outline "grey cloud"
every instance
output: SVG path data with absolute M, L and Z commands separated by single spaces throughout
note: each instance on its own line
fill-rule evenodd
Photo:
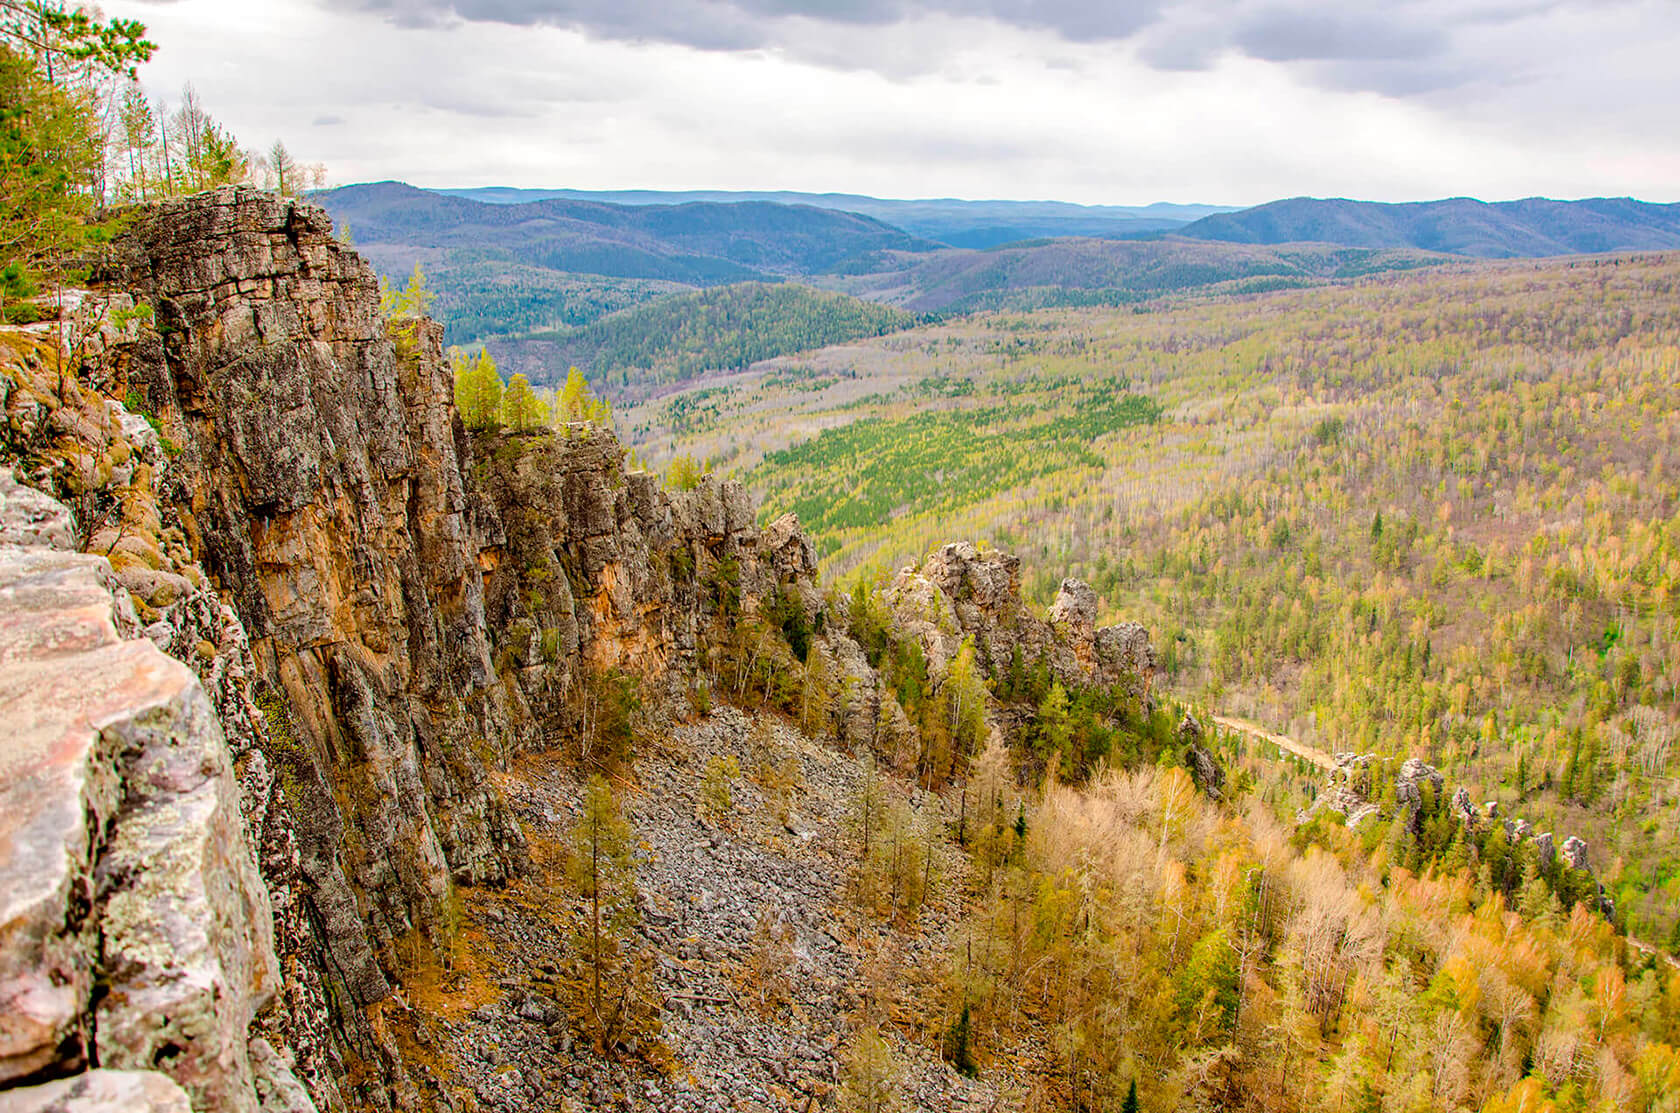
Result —
M 1437 55 L 1447 45 L 1446 36 L 1437 26 L 1409 27 L 1386 15 L 1363 15 L 1344 10 L 1275 10 L 1261 13 L 1238 29 L 1231 42 L 1251 57 L 1276 62 L 1371 59 L 1376 60 L 1419 59 Z
M 774 48 L 807 62 L 838 69 L 872 69 L 894 77 L 937 69 L 938 44 L 910 60 L 887 44 L 860 37 L 865 31 L 928 16 L 960 16 L 1054 34 L 1072 44 L 1131 42 L 1144 62 L 1160 70 L 1200 70 L 1228 52 L 1293 67 L 1316 83 L 1329 88 L 1373 91 L 1392 96 L 1420 96 L 1460 87 L 1486 66 L 1483 59 L 1467 56 L 1461 41 L 1480 32 L 1541 20 L 1560 11 L 1593 12 L 1636 0 L 1355 0 L 1333 6 L 1314 0 L 821 0 L 336 0 L 411 27 L 473 22 L 565 27 L 610 40 L 680 44 L 702 50 L 733 51 Z M 823 42 L 826 27 L 835 41 Z
M 347 0 L 351 6 L 379 13 L 403 25 L 432 26 L 459 21 L 573 27 L 608 38 L 672 42 L 707 49 L 748 49 L 777 43 L 777 22 L 796 18 L 851 25 L 882 26 L 925 15 L 953 15 L 992 20 L 1019 27 L 1052 31 L 1072 41 L 1108 41 L 1126 38 L 1155 19 L 1160 9 L 1157 0 L 1122 0 L 1110 3 L 1090 3 L 1085 0 L 839 0 L 830 4 L 814 0 L 499 0 Z

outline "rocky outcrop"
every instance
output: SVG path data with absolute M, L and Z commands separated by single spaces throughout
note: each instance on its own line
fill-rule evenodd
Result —
M 1432 805 L 1440 800 L 1445 780 L 1438 770 L 1417 758 L 1411 758 L 1403 762 L 1394 779 L 1394 797 L 1397 811 L 1414 825 L 1426 804 Z
M 1181 760 L 1199 790 L 1211 800 L 1218 801 L 1224 799 L 1225 771 L 1204 744 L 1205 733 L 1200 721 L 1187 712 L 1176 728 L 1175 735 L 1180 751 Z
M 302 963 L 298 994 L 342 1003 L 325 1060 L 353 1054 L 374 1067 L 362 1100 L 384 1105 L 380 1075 L 398 1068 L 378 1025 L 342 1008 L 378 1004 L 402 975 L 399 950 L 449 944 L 456 884 L 497 884 L 526 865 L 524 837 L 489 774 L 513 754 L 575 731 L 581 680 L 619 668 L 646 679 L 664 696 L 681 696 L 693 679 L 705 615 L 740 607 L 781 584 L 814 607 L 814 550 L 794 519 L 774 524 L 761 542 L 744 489 L 707 478 L 693 492 L 666 493 L 652 477 L 628 470 L 616 439 L 580 425 L 554 437 L 492 439 L 477 459 L 455 412 L 439 328 L 425 320 L 387 327 L 372 270 L 337 242 L 319 209 L 248 190 L 230 189 L 142 210 L 101 275 L 153 307 L 156 329 L 105 336 L 101 351 L 110 390 L 140 398 L 172 446 L 159 514 L 172 520 L 234 611 L 206 605 L 151 632 L 186 657 L 206 631 L 218 645 L 229 617 L 248 670 L 227 686 L 227 709 L 258 736 L 253 763 L 285 790 L 296 898 L 278 902 L 307 922 L 319 956 Z M 328 1088 L 320 1071 L 311 1080 L 318 1097 Z
M 166 1076 L 158 1072 L 99 1069 L 45 1084 L 0 1092 L 0 1113 L 193 1113 L 189 1095 Z
M 1132 623 L 1097 629 L 1098 603 L 1094 590 L 1080 580 L 1064 580 L 1045 620 L 1034 616 L 1021 599 L 1018 556 L 995 552 L 982 552 L 970 542 L 943 545 L 918 568 L 902 569 L 891 588 L 888 600 L 899 626 L 921 640 L 932 677 L 940 678 L 965 638 L 973 640 L 981 666 L 993 675 L 1002 675 L 1017 654 L 1029 665 L 1041 660 L 1064 685 L 1126 687 L 1133 698 L 1146 699 L 1156 663 L 1146 630 Z
M 0 753 L 0 1001 L 0 1083 L 27 1081 L 97 1064 L 108 1069 L 72 1082 L 11 1090 L 4 1100 L 21 1108 L 185 1108 L 172 1084 L 121 1072 L 162 1069 L 203 1109 L 255 1110 L 260 1107 L 250 1048 L 257 1016 L 280 986 L 269 895 L 246 837 L 240 789 L 216 712 L 196 675 L 138 634 L 133 605 L 106 558 L 64 551 L 62 541 L 76 532 L 69 511 L 37 496 L 21 495 L 8 481 L 0 492 L 0 536 L 36 544 L 0 543 L 0 704 L 5 706 L 9 738 Z M 290 1078 L 288 1063 L 268 1065 Z
M 164 339 L 157 360 L 136 352 L 126 378 L 182 448 L 172 467 L 173 504 L 211 573 L 237 606 L 265 683 L 285 696 L 297 745 L 292 772 L 329 790 L 296 801 L 304 868 L 318 888 L 334 891 L 339 872 L 356 880 L 368 939 L 333 939 L 335 954 L 378 952 L 412 931 L 439 942 L 446 933 L 452 880 L 493 881 L 521 864 L 523 843 L 472 743 L 510 730 L 509 693 L 494 681 L 472 525 L 457 447 L 451 385 L 435 327 L 415 323 L 403 354 L 387 334 L 372 270 L 333 239 L 330 223 L 318 209 L 249 190 L 227 190 L 145 209 L 119 245 L 106 278 L 147 298 Z M 350 984 L 364 1005 L 383 996 L 388 986 L 361 961 Z M 341 915 L 334 926 L 356 931 Z
M 815 551 L 791 514 L 759 533 L 743 486 L 706 477 L 691 491 L 666 491 L 652 475 L 628 469 L 625 451 L 611 432 L 579 425 L 558 436 L 520 436 L 486 443 L 477 485 L 485 500 L 486 544 L 480 557 L 485 573 L 486 614 L 538 736 L 570 728 L 570 694 L 579 679 L 617 669 L 633 673 L 672 700 L 682 700 L 697 670 L 704 627 L 722 612 L 736 613 L 782 586 L 814 601 Z
M 1297 822 L 1304 823 L 1326 809 L 1341 815 L 1350 830 L 1372 817 L 1382 817 L 1385 786 L 1380 783 L 1381 769 L 1390 768 L 1376 755 L 1345 752 L 1336 754 L 1325 784 L 1311 806 L 1298 813 Z M 1560 854 L 1551 832 L 1537 832 L 1529 821 L 1518 818 L 1501 818 L 1498 801 L 1488 801 L 1478 808 L 1465 787 L 1455 788 L 1445 806 L 1446 813 L 1471 834 L 1492 824 L 1502 824 L 1505 840 L 1513 846 L 1532 845 L 1539 868 L 1549 873 Z M 1419 759 L 1414 758 L 1404 761 L 1391 777 L 1393 808 L 1392 817 L 1406 824 L 1414 833 L 1419 830 L 1426 811 L 1438 805 L 1446 786 L 1441 772 Z M 1585 841 L 1571 836 L 1561 846 L 1561 867 L 1583 874 L 1590 905 L 1595 897 L 1599 910 L 1613 919 L 1616 905 L 1606 891 L 1592 879 Z
M 1366 820 L 1379 814 L 1379 808 L 1373 801 L 1372 767 L 1374 756 L 1344 752 L 1334 755 L 1334 764 L 1326 775 L 1325 782 L 1312 804 L 1297 817 L 1298 822 L 1305 822 L 1324 809 L 1343 815 L 1345 824 L 1350 830 L 1355 829 Z

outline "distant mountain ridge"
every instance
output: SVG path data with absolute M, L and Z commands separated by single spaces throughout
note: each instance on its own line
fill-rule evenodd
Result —
M 554 198 L 510 205 L 490 204 L 419 189 L 396 181 L 346 186 L 312 195 L 341 225 L 348 222 L 358 245 L 382 270 L 403 271 L 404 258 L 448 253 L 454 262 L 489 259 L 571 273 L 664 280 L 702 286 L 758 278 L 823 273 L 855 264 L 856 258 L 885 250 L 916 252 L 940 247 L 868 216 L 836 210 L 760 202 L 629 206 Z
M 668 191 L 646 190 L 603 191 L 514 189 L 506 186 L 441 190 L 434 192 L 492 204 L 520 204 L 555 199 L 635 206 L 695 203 L 735 204 L 761 202 L 852 212 L 872 217 L 916 235 L 955 247 L 981 249 L 1019 240 L 1053 237 L 1128 238 L 1175 230 L 1205 216 L 1235 210 L 1235 206 L 1159 202 L 1143 206 L 1085 205 L 1056 201 L 968 200 L 949 198 L 899 200 L 844 193 L 810 193 L 794 191 Z
M 883 327 L 866 308 L 754 285 L 792 281 L 918 314 L 1125 304 L 1181 293 L 1237 295 L 1350 280 L 1371 273 L 1485 258 L 1680 249 L 1680 207 L 1627 199 L 1527 200 L 1489 203 L 1467 198 L 1400 204 L 1298 197 L 1239 211 L 1212 211 L 1215 206 L 1083 206 L 1051 202 L 890 201 L 843 194 L 478 189 L 439 192 L 383 181 L 314 194 L 382 273 L 399 281 L 418 263 L 427 270 L 451 344 L 489 343 L 540 380 L 560 375 L 573 359 L 592 373 L 615 373 L 623 388 L 643 370 L 658 380 L 726 367 Z M 720 327 L 656 351 L 642 343 L 662 329 L 676 337 L 682 313 L 722 315 Z M 796 320 L 813 314 L 841 331 L 806 334 Z M 688 294 L 727 286 L 748 289 L 697 300 Z
M 1593 198 L 1571 201 L 1536 198 L 1491 203 L 1464 197 L 1412 203 L 1385 203 L 1303 197 L 1277 201 L 1240 211 L 1212 214 L 1179 229 L 1175 234 L 1188 238 L 1255 245 L 1313 242 L 1370 248 L 1409 248 L 1481 258 L 1539 257 L 1621 251 L 1680 249 L 1680 204 L 1658 204 L 1627 198 Z

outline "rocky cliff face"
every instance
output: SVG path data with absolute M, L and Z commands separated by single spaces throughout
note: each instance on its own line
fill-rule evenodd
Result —
M 37 632 L 3 644 L 4 696 L 30 724 L 27 745 L 6 757 L 8 839 L 0 961 L 0 1081 L 5 1101 L 65 1102 L 65 1074 L 89 1106 L 178 1108 L 182 1090 L 198 1109 L 420 1108 L 444 1099 L 417 1079 L 392 1026 L 405 978 L 458 940 L 465 891 L 500 886 L 534 868 L 515 768 L 522 753 L 583 745 L 595 729 L 603 677 L 634 676 L 655 722 L 683 716 L 732 653 L 769 672 L 794 667 L 788 649 L 763 649 L 776 622 L 823 628 L 814 547 L 791 517 L 759 530 L 743 489 L 711 480 L 677 493 L 630 469 L 612 436 L 584 426 L 541 437 L 468 438 L 456 415 L 438 328 L 425 320 L 388 324 L 368 265 L 338 243 L 319 209 L 233 188 L 142 210 L 104 268 L 105 296 L 87 299 L 64 346 L 42 333 L 6 337 L 4 455 L 28 484 L 60 493 L 74 512 L 17 486 L 0 490 L 0 625 Z M 1147 697 L 1152 654 L 1140 627 L 1095 628 L 1095 595 L 1069 580 L 1046 621 L 1022 607 L 1014 558 L 953 545 L 900 578 L 889 598 L 897 635 L 922 641 L 935 682 L 965 636 L 995 672 L 1021 653 L 1067 678 Z M 888 697 L 860 646 L 831 625 L 817 641 L 845 677 L 842 733 L 858 743 Z

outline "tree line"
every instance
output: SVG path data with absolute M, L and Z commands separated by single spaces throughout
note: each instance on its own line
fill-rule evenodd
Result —
M 189 83 L 174 108 L 151 98 L 139 84 L 138 69 L 159 49 L 137 20 L 99 18 L 88 9 L 39 0 L 0 0 L 0 314 L 14 320 L 30 310 L 18 303 L 38 293 L 41 282 L 74 273 L 75 253 L 111 234 L 110 206 L 155 200 L 249 180 L 290 195 L 320 183 L 325 173 L 318 165 L 303 165 L 278 140 L 264 152 L 247 151 L 208 111 Z

